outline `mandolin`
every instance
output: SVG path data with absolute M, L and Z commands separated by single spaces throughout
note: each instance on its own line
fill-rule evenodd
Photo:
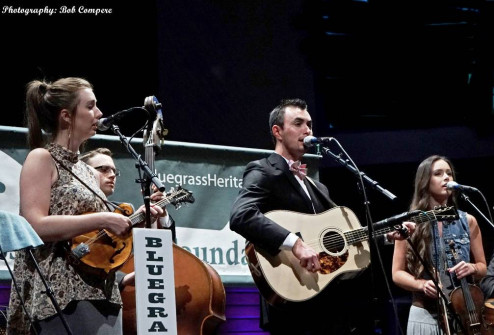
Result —
M 107 273 L 118 270 L 129 258 L 132 253 L 132 234 L 130 230 L 124 237 L 117 236 L 105 230 L 95 230 L 73 238 L 70 253 L 71 260 L 77 264 L 82 263 L 96 270 L 100 269 Z M 191 192 L 179 186 L 165 194 L 164 198 L 154 204 L 163 208 L 167 205 L 172 204 L 178 208 L 184 203 L 193 203 L 195 200 Z M 133 227 L 138 224 L 144 222 L 146 216 L 141 210 L 129 216 Z M 129 209 L 123 208 L 124 213 Z

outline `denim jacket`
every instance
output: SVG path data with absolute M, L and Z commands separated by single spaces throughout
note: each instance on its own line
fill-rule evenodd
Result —
M 433 227 L 433 238 L 436 243 L 431 244 L 431 253 L 434 265 L 442 258 L 444 261 L 439 263 L 437 267 L 442 275 L 442 279 L 444 284 L 451 281 L 447 272 L 445 274 L 445 267 L 450 268 L 462 261 L 470 262 L 470 232 L 466 212 L 460 211 L 458 209 L 459 219 L 454 221 L 443 222 L 442 237 L 439 237 L 436 224 Z M 456 253 L 456 261 L 455 259 L 450 244 L 454 242 L 453 246 Z M 439 256 L 436 254 L 436 250 Z

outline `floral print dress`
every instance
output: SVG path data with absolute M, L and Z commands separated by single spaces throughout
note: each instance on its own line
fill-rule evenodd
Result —
M 48 242 L 32 251 L 43 275 L 49 284 L 62 311 L 71 301 L 92 300 L 107 300 L 112 303 L 121 305 L 122 301 L 115 278 L 113 273 L 105 278 L 95 274 L 85 272 L 76 266 L 72 265 L 67 256 L 71 241 L 61 241 L 57 242 Z M 100 190 L 96 179 L 90 168 L 83 162 L 78 160 L 78 155 L 56 144 L 52 143 L 46 147 L 53 157 L 58 170 L 58 180 L 51 186 L 50 215 L 79 215 L 91 212 L 108 211 L 103 201 L 79 181 L 69 172 L 59 164 L 59 162 L 69 169 L 105 200 L 105 196 Z M 57 313 L 47 293 L 43 293 L 46 289 L 26 250 L 16 251 L 14 270 L 14 275 L 18 284 L 28 313 L 35 320 L 42 320 Z M 8 326 L 9 334 L 30 334 L 30 322 L 23 309 L 16 290 L 12 287 L 9 305 L 8 318 Z

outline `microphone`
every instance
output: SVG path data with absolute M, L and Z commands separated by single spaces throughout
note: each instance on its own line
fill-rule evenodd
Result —
M 155 120 L 157 116 L 163 117 L 162 116 L 162 105 L 155 96 L 149 96 L 145 98 L 143 108 L 148 112 L 151 123 Z
M 400 222 L 400 223 L 411 217 L 415 216 L 421 213 L 421 211 L 419 210 L 414 210 L 416 211 L 409 212 L 405 212 L 391 217 L 377 222 L 373 224 L 374 231 L 375 230 L 379 230 L 379 229 L 394 225 L 396 222 Z
M 474 187 L 463 185 L 459 184 L 454 181 L 449 181 L 446 185 L 447 188 L 451 190 L 455 190 L 469 192 L 478 192 L 478 189 Z
M 334 138 L 330 137 L 322 137 L 306 136 L 303 141 L 305 147 L 309 148 L 316 144 L 320 143 L 327 144 Z
M 99 131 L 105 131 L 109 129 L 115 122 L 119 120 L 129 112 L 137 109 L 144 110 L 148 114 L 149 122 L 152 128 L 152 123 L 158 114 L 161 114 L 162 105 L 155 96 L 150 96 L 146 98 L 145 97 L 144 106 L 140 107 L 132 107 L 128 109 L 118 112 L 112 115 L 107 118 L 102 118 L 98 120 L 97 127 Z
M 106 118 L 102 118 L 98 120 L 97 125 L 98 130 L 101 131 L 105 131 L 107 130 L 115 123 L 128 113 L 136 109 L 140 109 L 142 107 L 133 107 L 122 111 L 120 111 Z

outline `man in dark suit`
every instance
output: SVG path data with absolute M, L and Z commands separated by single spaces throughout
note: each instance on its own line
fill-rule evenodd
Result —
M 247 165 L 243 177 L 243 186 L 231 209 L 230 228 L 241 235 L 248 241 L 274 257 L 282 250 L 291 250 L 301 266 L 311 273 L 321 270 L 318 253 L 307 243 L 293 233 L 266 217 L 264 213 L 275 210 L 287 210 L 302 213 L 317 214 L 336 206 L 330 198 L 328 188 L 320 182 L 305 177 L 300 161 L 305 153 L 304 138 L 312 135 L 312 119 L 307 110 L 307 104 L 301 99 L 283 100 L 270 114 L 269 124 L 276 151 L 268 157 L 251 162 Z M 336 278 L 324 291 L 305 302 L 284 303 L 282 307 L 270 305 L 263 297 L 261 301 L 261 327 L 273 334 L 339 334 L 372 334 L 370 329 L 357 329 L 355 321 L 363 318 L 352 314 L 345 307 L 352 292 L 351 280 L 340 280 Z M 394 233 L 388 236 L 392 239 L 398 236 Z
M 277 209 L 284 209 L 304 213 L 318 213 L 336 205 L 329 198 L 328 189 L 322 184 L 316 181 L 317 188 L 308 182 L 306 178 L 301 179 L 290 170 L 289 161 L 300 161 L 306 150 L 303 143 L 304 138 L 312 134 L 312 121 L 304 101 L 296 99 L 285 101 L 271 112 L 269 121 L 275 146 L 275 153 L 264 159 L 250 162 L 245 169 L 243 180 L 243 187 L 233 206 L 230 223 L 231 229 L 244 236 L 247 240 L 273 254 L 277 253 L 290 232 L 267 218 L 262 214 Z M 317 253 L 296 236 L 289 236 L 286 247 L 293 247 L 294 253 L 301 262 L 301 265 L 314 272 L 313 265 L 318 266 Z M 316 193 L 320 208 L 316 212 L 309 195 L 308 190 Z
M 492 256 L 490 261 L 487 267 L 487 273 L 485 277 L 480 281 L 480 288 L 482 289 L 484 296 L 485 299 L 490 299 L 494 298 L 494 256 Z

